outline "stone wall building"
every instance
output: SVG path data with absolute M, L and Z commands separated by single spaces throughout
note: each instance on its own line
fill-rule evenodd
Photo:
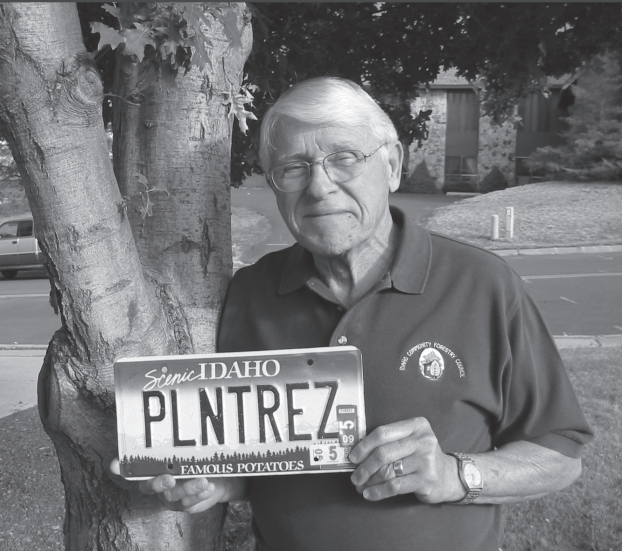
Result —
M 465 79 L 456 76 L 455 69 L 442 73 L 428 88 L 418 90 L 419 96 L 411 102 L 411 112 L 415 115 L 422 110 L 433 110 L 428 124 L 429 136 L 419 149 L 416 142 L 410 146 L 408 168 L 409 177 L 401 186 L 401 191 L 412 192 L 463 191 L 490 191 L 533 181 L 533 175 L 526 174 L 521 161 L 539 146 L 560 144 L 559 132 L 565 127 L 561 118 L 567 116 L 568 97 L 562 98 L 562 81 L 550 83 L 551 91 L 548 99 L 541 94 L 534 94 L 519 104 L 513 117 L 501 124 L 495 123 L 492 118 L 480 112 L 477 90 Z

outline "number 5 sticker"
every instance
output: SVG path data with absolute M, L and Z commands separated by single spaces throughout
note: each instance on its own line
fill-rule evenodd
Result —
M 337 445 L 318 444 L 318 445 L 310 445 L 310 453 L 312 464 L 313 465 L 321 467 L 325 465 L 337 464 L 346 462 L 347 458 L 345 455 L 345 449 Z
M 337 418 L 339 429 L 339 442 L 342 447 L 353 447 L 359 440 L 358 426 L 357 405 L 343 405 L 341 406 L 337 406 Z

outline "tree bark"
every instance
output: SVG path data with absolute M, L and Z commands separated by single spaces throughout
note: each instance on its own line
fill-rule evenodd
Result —
M 137 249 L 129 221 L 132 215 L 117 186 L 110 161 L 101 115 L 102 87 L 99 75 L 83 45 L 75 4 L 62 3 L 0 4 L 0 122 L 23 179 L 35 223 L 36 236 L 48 258 L 47 267 L 52 287 L 51 298 L 61 315 L 62 325 L 49 346 L 39 380 L 39 407 L 43 426 L 54 442 L 60 463 L 66 501 L 65 546 L 69 550 L 218 549 L 223 510 L 193 517 L 164 510 L 155 499 L 141 495 L 134 484 L 113 481 L 107 467 L 117 452 L 112 365 L 117 357 L 207 351 L 215 337 L 195 338 L 193 333 L 214 332 L 219 306 L 230 271 L 230 238 L 213 232 L 209 217 L 217 213 L 227 218 L 228 200 L 218 198 L 213 209 L 205 207 L 205 197 L 195 201 L 196 182 L 184 196 L 184 178 L 170 195 L 179 203 L 203 203 L 203 211 L 179 214 L 174 226 L 167 226 L 168 210 L 142 226 Z M 157 232 L 143 231 L 153 222 L 167 227 L 177 241 L 177 261 L 159 265 L 141 242 L 161 238 Z M 200 274 L 216 273 L 218 292 L 200 300 L 190 300 L 182 262 L 189 260 L 200 265 Z M 214 131 L 212 156 L 220 155 L 230 139 L 230 127 L 216 121 L 225 117 L 217 108 L 206 121 Z M 194 311 L 184 314 L 183 307 L 200 309 L 203 304 L 210 305 L 209 324 L 201 326 Z M 178 225 L 185 215 L 201 220 L 203 234 Z M 222 164 L 216 171 L 225 177 L 209 181 L 224 194 L 228 172 Z M 188 136 L 179 128 L 169 138 L 187 145 Z M 142 137 L 149 152 L 158 150 L 147 143 L 153 138 Z M 218 262 L 211 251 L 222 249 Z M 190 89 L 178 102 L 190 100 Z M 148 156 L 147 173 L 155 160 Z M 210 249 L 197 245 L 211 242 Z M 175 240 L 164 247 L 175 248 Z
M 207 32 L 211 41 L 210 62 L 201 72 L 196 68 L 176 80 L 177 88 L 168 90 L 156 84 L 140 93 L 136 92 L 141 77 L 137 63 L 127 56 L 117 53 L 117 72 L 115 76 L 113 133 L 115 137 L 113 144 L 114 167 L 120 187 L 128 205 L 128 215 L 143 264 L 160 277 L 160 284 L 179 299 L 188 331 L 188 341 L 179 344 L 197 352 L 215 351 L 216 326 L 232 269 L 230 226 L 230 163 L 232 119 L 227 117 L 226 98 L 232 87 L 238 91 L 244 62 L 250 51 L 252 36 L 249 13 L 238 5 L 238 24 L 243 48 L 233 50 L 221 27 L 215 25 Z M 144 210 L 148 199 L 152 213 L 145 215 Z

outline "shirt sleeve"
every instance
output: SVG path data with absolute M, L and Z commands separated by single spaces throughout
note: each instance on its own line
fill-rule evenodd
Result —
M 525 440 L 559 452 L 570 457 L 580 457 L 584 446 L 593 439 L 593 433 L 581 409 L 554 341 L 534 301 L 522 286 L 514 311 L 510 313 L 507 330 L 509 356 L 505 364 L 502 382 L 503 402 L 503 414 L 493 430 L 493 443 L 498 447 L 513 441 Z

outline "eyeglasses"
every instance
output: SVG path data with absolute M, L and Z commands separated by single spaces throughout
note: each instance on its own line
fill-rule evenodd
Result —
M 357 150 L 340 151 L 327 155 L 323 160 L 311 163 L 304 161 L 295 161 L 278 166 L 270 170 L 268 175 L 273 184 L 279 191 L 286 192 L 300 191 L 308 186 L 311 176 L 311 165 L 321 165 L 331 181 L 337 184 L 344 183 L 355 178 L 364 172 L 366 160 L 388 143 L 385 143 L 367 155 Z

